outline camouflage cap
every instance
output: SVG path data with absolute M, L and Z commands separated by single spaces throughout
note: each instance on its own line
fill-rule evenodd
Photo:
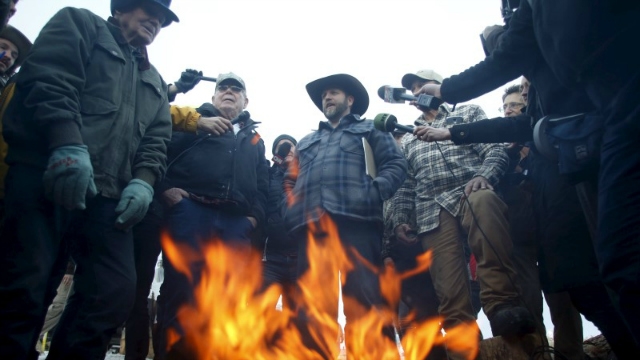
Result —
M 441 85 L 443 80 L 442 76 L 433 70 L 429 69 L 418 70 L 416 73 L 411 73 L 405 74 L 402 78 L 401 82 L 403 87 L 409 90 L 412 90 L 411 87 L 414 81 L 419 79 L 429 81 L 434 81 Z
M 223 73 L 218 75 L 216 82 L 217 83 L 216 87 L 224 82 L 230 81 L 234 81 L 238 84 L 246 91 L 246 87 L 244 81 L 237 75 L 231 72 L 227 73 Z

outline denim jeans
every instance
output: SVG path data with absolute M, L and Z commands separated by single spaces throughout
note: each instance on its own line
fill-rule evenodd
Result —
M 297 281 L 298 254 L 287 254 L 275 251 L 269 251 L 267 244 L 267 249 L 263 263 L 264 289 L 273 284 L 280 284 L 282 287 L 282 306 L 294 309 L 293 299 L 296 287 Z
M 167 211 L 166 218 L 169 233 L 173 241 L 179 244 L 187 245 L 199 252 L 203 250 L 206 243 L 218 239 L 227 244 L 247 251 L 247 258 L 251 250 L 251 242 L 249 234 L 253 226 L 246 216 L 230 214 L 221 209 L 202 204 L 188 198 L 184 198 Z M 185 304 L 191 304 L 195 301 L 193 294 L 195 286 L 199 283 L 204 261 L 192 261 L 190 268 L 193 278 L 193 282 L 177 271 L 172 265 L 167 255 L 163 252 L 164 280 L 161 286 L 158 302 L 158 352 L 155 359 L 164 359 L 166 355 L 166 332 L 171 327 L 181 335 L 182 330 L 178 322 L 177 313 L 180 307 Z

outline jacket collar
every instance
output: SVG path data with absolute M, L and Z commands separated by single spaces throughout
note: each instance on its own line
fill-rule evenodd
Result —
M 344 123 L 344 124 L 348 124 L 354 122 L 360 122 L 364 120 L 364 118 L 361 118 L 360 115 L 356 114 L 349 114 L 345 116 L 339 121 L 339 126 Z M 334 129 L 332 125 L 327 121 L 320 121 L 319 124 L 318 130 L 326 129 L 330 131 Z
M 107 20 L 107 26 L 112 35 L 118 44 L 127 46 L 131 49 L 134 56 L 138 61 L 138 68 L 142 71 L 149 70 L 151 66 L 148 56 L 146 46 L 143 46 L 136 48 L 128 44 L 123 35 L 121 29 L 117 20 L 113 17 L 109 17 Z

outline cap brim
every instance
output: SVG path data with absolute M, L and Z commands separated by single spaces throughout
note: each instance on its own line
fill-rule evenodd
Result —
M 406 74 L 402 77 L 401 83 L 403 87 L 410 91 L 412 90 L 412 85 L 415 80 L 425 80 L 420 77 L 414 74 L 410 73 Z
M 327 89 L 333 87 L 341 89 L 354 97 L 354 102 L 351 108 L 351 113 L 354 114 L 363 115 L 369 107 L 369 98 L 368 93 L 360 81 L 348 74 L 336 74 L 330 76 L 318 79 L 307 84 L 306 87 L 308 93 L 311 99 L 321 112 L 323 111 L 322 98 L 322 93 Z

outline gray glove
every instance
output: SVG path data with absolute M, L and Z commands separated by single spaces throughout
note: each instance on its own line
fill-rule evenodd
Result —
M 122 230 L 127 230 L 144 218 L 147 212 L 149 205 L 153 199 L 154 191 L 150 185 L 144 181 L 139 179 L 132 179 L 123 191 L 119 202 L 115 210 L 115 212 L 120 215 L 116 220 L 115 227 Z
M 180 93 L 186 93 L 195 87 L 200 81 L 203 74 L 202 71 L 198 71 L 193 69 L 188 69 L 182 73 L 180 79 L 174 83 L 174 84 Z
M 68 145 L 59 147 L 53 150 L 49 158 L 48 165 L 43 177 L 43 183 L 46 197 L 52 200 L 55 204 L 60 205 L 69 210 L 79 209 L 84 210 L 86 207 L 85 201 L 87 197 L 94 197 L 97 193 L 96 185 L 93 180 L 93 171 L 87 146 L 83 145 Z

